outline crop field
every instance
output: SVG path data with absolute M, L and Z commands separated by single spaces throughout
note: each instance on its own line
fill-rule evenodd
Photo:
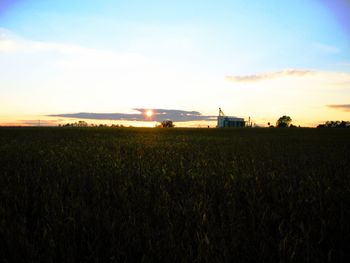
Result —
M 169 129 L 125 128 L 0 128 L 0 262 L 350 262 L 350 133 L 348 129 Z

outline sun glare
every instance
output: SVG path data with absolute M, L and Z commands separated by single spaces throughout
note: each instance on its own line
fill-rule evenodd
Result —
M 151 117 L 153 116 L 153 111 L 151 110 L 147 110 L 146 112 L 146 116 L 150 118 Z

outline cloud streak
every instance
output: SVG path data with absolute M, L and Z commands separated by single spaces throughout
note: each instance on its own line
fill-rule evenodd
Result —
M 81 53 L 89 51 L 93 51 L 93 49 L 84 48 L 79 46 L 63 44 L 50 42 L 36 41 L 29 40 L 21 38 L 15 35 L 10 31 L 4 28 L 0 28 L 0 52 L 8 52 L 31 53 L 52 52 L 56 52 L 64 54 L 74 54 Z
M 329 45 L 320 43 L 315 43 L 314 46 L 316 49 L 322 52 L 331 54 L 335 54 L 340 53 L 341 50 L 338 48 L 334 46 Z
M 311 70 L 304 70 L 290 69 L 292 70 L 287 70 L 257 74 L 240 76 L 235 75 L 231 76 L 227 76 L 226 79 L 233 82 L 255 82 L 267 80 L 284 77 L 304 77 L 304 76 L 313 74 L 315 72 Z
M 117 52 L 109 50 L 104 50 L 84 47 L 82 46 L 69 44 L 40 41 L 35 41 L 21 38 L 15 35 L 9 30 L 0 27 L 0 53 L 15 54 L 23 55 L 34 54 L 41 56 L 47 54 L 55 54 L 62 57 L 69 58 L 64 65 L 73 67 L 77 65 L 80 66 L 84 65 L 84 66 L 92 64 L 91 61 L 98 64 L 96 68 L 106 64 L 115 68 L 116 64 L 120 68 L 123 66 L 131 66 L 137 63 L 141 64 L 145 62 L 145 58 L 139 54 L 128 52 Z
M 8 122 L 0 122 L 0 126 L 31 126 L 35 127 L 40 126 L 56 126 L 59 124 L 60 120 L 16 120 L 18 121 Z
M 346 112 L 350 112 L 350 104 L 335 104 L 331 105 L 327 105 L 327 107 L 338 110 L 341 110 Z
M 58 114 L 46 115 L 52 117 L 59 117 L 81 119 L 105 120 L 128 121 L 153 121 L 160 122 L 169 119 L 175 122 L 199 121 L 206 120 L 215 120 L 216 116 L 207 115 L 203 115 L 197 111 L 172 110 L 166 109 L 155 109 L 135 108 L 134 110 L 139 113 L 90 113 L 86 112 L 63 114 Z M 153 114 L 151 117 L 147 117 L 146 113 L 148 110 L 152 110 Z

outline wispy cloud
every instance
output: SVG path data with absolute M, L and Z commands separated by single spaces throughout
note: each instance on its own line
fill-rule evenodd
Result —
M 315 49 L 319 50 L 319 51 L 324 53 L 335 54 L 340 52 L 341 50 L 337 47 L 331 45 L 320 43 L 315 43 L 314 46 Z
M 327 107 L 332 108 L 338 110 L 344 111 L 346 112 L 350 112 L 350 104 L 334 104 L 332 105 L 327 105 Z
M 175 122 L 197 121 L 204 120 L 212 120 L 217 116 L 206 115 L 202 115 L 200 112 L 196 111 L 173 110 L 169 109 L 155 109 L 135 108 L 134 110 L 139 113 L 93 113 L 83 112 L 79 113 L 59 114 L 53 114 L 47 116 L 54 117 L 59 117 L 81 119 L 108 120 L 133 121 L 153 121 L 160 122 L 169 119 Z M 146 112 L 152 110 L 153 114 L 151 117 L 147 117 Z
M 343 62 L 337 63 L 336 66 L 350 67 L 350 61 L 345 61 Z
M 304 70 L 290 69 L 288 70 L 287 70 L 272 72 L 263 73 L 250 75 L 237 75 L 227 76 L 226 79 L 235 82 L 255 82 L 267 80 L 284 77 L 301 77 L 312 74 L 315 72 L 311 70 Z
M 53 51 L 65 54 L 77 53 L 81 53 L 85 51 L 92 51 L 92 49 L 84 48 L 79 46 L 49 42 L 37 41 L 23 39 L 15 35 L 10 31 L 4 28 L 0 28 L 0 52 L 15 52 L 30 53 L 47 52 L 51 52 Z
M 113 65 L 117 63 L 122 64 L 127 66 L 133 63 L 137 62 L 139 63 L 144 61 L 144 57 L 134 53 L 128 52 L 118 52 L 84 47 L 82 46 L 70 44 L 40 41 L 35 41 L 21 38 L 4 28 L 0 28 L 0 53 L 25 54 L 35 54 L 40 55 L 48 53 L 65 56 L 69 56 L 69 59 L 66 64 L 76 66 L 78 61 L 82 61 L 81 64 L 86 65 L 87 60 L 96 62 L 103 61 L 106 65 L 106 61 L 109 61 L 108 67 L 110 65 L 110 61 L 115 61 Z M 87 58 L 84 60 L 81 58 Z
M 60 122 L 62 120 L 16 120 L 18 121 L 8 122 L 2 122 L 1 121 L 0 126 L 57 126 Z

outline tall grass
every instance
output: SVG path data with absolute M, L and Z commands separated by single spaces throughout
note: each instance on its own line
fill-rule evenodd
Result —
M 0 257 L 1 262 L 350 262 L 350 133 L 346 130 L 288 129 L 143 129 L 74 128 L 1 128 L 0 133 Z

